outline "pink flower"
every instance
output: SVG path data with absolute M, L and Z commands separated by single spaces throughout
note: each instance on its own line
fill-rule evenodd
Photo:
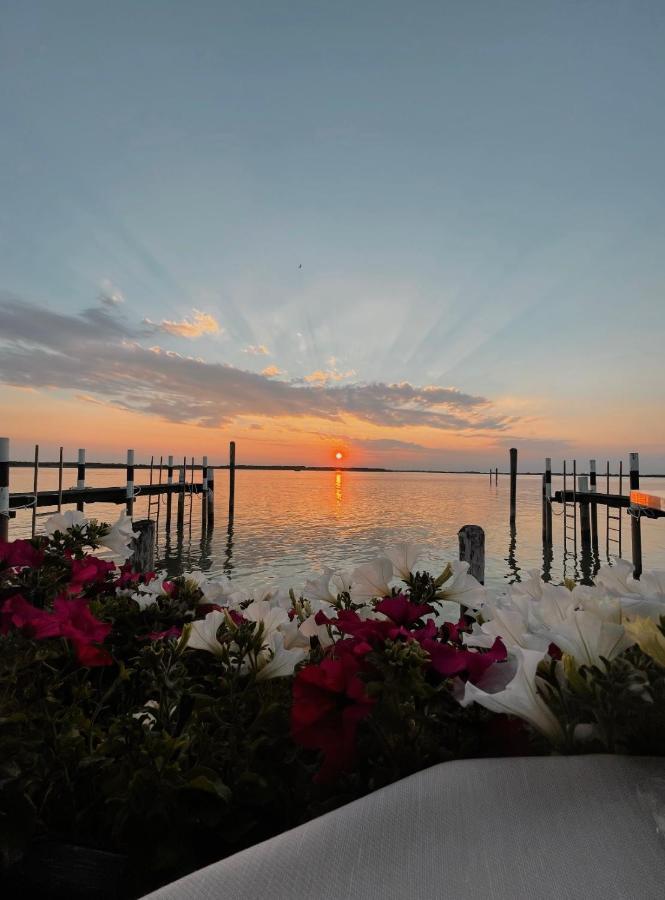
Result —
M 419 604 L 411 602 L 407 596 L 401 593 L 395 596 L 383 598 L 375 607 L 376 611 L 385 615 L 397 625 L 408 627 L 427 614 L 433 612 L 432 607 L 427 604 Z
M 291 714 L 291 731 L 293 739 L 302 746 L 311 749 L 319 749 L 323 754 L 323 763 L 314 780 L 319 783 L 329 782 L 351 766 L 355 752 L 355 740 L 358 724 L 370 714 L 375 701 L 367 696 L 364 685 L 358 676 L 362 664 L 350 654 L 344 654 L 338 659 L 325 659 L 318 665 L 307 666 L 296 674 L 293 689 L 293 704 Z
M 422 648 L 428 652 L 431 661 L 430 666 L 443 677 L 466 676 L 467 680 L 475 683 L 489 667 L 496 662 L 503 661 L 507 658 L 507 651 L 500 638 L 496 638 L 492 647 L 485 652 L 481 652 L 458 648 L 451 644 L 441 642 L 428 637 L 418 639 Z
M 70 593 L 79 593 L 81 588 L 86 585 L 103 582 L 109 573 L 116 569 L 115 563 L 105 561 L 95 557 L 90 556 L 86 556 L 82 559 L 71 559 L 71 578 L 70 587 L 74 589 Z
M 102 622 L 94 617 L 90 611 L 88 603 L 84 598 L 76 599 L 69 599 L 59 596 L 54 602 L 53 615 L 58 621 L 60 635 L 70 639 L 74 645 L 79 661 L 84 665 L 90 666 L 112 664 L 112 658 L 106 650 L 94 647 L 92 643 L 102 643 L 112 630 L 111 624 Z
M 33 544 L 32 540 L 23 540 L 19 539 L 11 542 L 0 542 L 0 566 L 3 564 L 9 568 L 29 567 L 33 568 L 41 565 L 44 559 L 44 551 Z
M 5 601 L 0 611 L 0 633 L 6 634 L 11 627 L 28 630 L 38 637 L 45 636 L 52 636 L 58 633 L 57 623 L 53 622 L 52 617 L 49 613 L 36 607 L 29 603 L 21 595 L 15 595 Z M 40 632 L 48 632 L 43 634 Z
M 150 632 L 146 634 L 144 639 L 149 639 L 154 641 L 172 638 L 179 638 L 182 630 L 176 626 L 171 626 L 169 629 L 157 632 L 157 631 Z

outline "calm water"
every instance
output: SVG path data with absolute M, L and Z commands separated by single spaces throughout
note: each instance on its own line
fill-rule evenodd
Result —
M 164 528 L 165 500 L 161 505 L 158 539 L 158 566 L 172 573 L 181 567 L 226 574 L 257 586 L 271 580 L 285 586 L 301 586 L 306 575 L 323 566 L 340 567 L 355 565 L 382 552 L 396 542 L 413 541 L 428 545 L 426 557 L 437 570 L 446 560 L 457 555 L 457 529 L 466 524 L 480 524 L 486 532 L 486 582 L 494 587 L 517 579 L 529 569 L 544 569 L 541 535 L 540 476 L 518 476 L 517 522 L 512 539 L 509 526 L 509 478 L 500 474 L 498 486 L 490 485 L 488 475 L 397 473 L 238 471 L 236 475 L 235 523 L 231 532 L 227 527 L 228 473 L 216 472 L 215 529 L 202 535 L 200 498 L 193 498 L 191 524 L 187 499 L 185 532 L 178 537 L 174 523 L 169 535 Z M 665 520 L 642 520 L 644 568 L 665 568 Z M 572 556 L 564 559 L 561 508 L 554 504 L 552 580 L 575 575 L 577 562 Z M 123 484 L 124 470 L 90 470 L 87 474 L 87 485 L 106 486 Z M 88 516 L 114 522 L 121 507 L 93 503 L 86 508 Z M 11 490 L 31 490 L 32 470 L 13 469 Z M 21 511 L 10 526 L 10 537 L 30 534 L 30 513 Z M 57 487 L 57 470 L 40 471 L 40 489 Z M 630 520 L 624 513 L 622 555 L 630 557 Z M 605 511 L 599 508 L 600 559 L 605 559 Z M 664 490 L 663 479 L 642 479 L 642 489 Z M 135 518 L 146 517 L 148 500 L 139 496 L 135 505 Z M 65 487 L 75 485 L 76 470 L 65 470 Z M 136 483 L 147 483 L 149 473 L 138 469 Z M 554 477 L 553 489 L 562 486 Z M 610 491 L 618 491 L 618 483 L 613 483 Z M 153 499 L 153 518 L 157 510 Z

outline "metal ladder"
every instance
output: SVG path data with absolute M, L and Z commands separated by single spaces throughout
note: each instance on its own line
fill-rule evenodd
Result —
M 609 560 L 610 554 L 610 543 L 617 545 L 618 551 L 618 556 L 622 557 L 622 530 L 623 510 L 619 507 L 613 511 L 608 504 L 606 507 L 606 555 Z M 619 494 L 623 495 L 623 461 L 619 461 Z M 608 460 L 606 471 L 606 493 L 610 495 L 610 464 Z
M 577 477 L 576 460 L 573 460 L 572 483 L 572 503 L 567 498 L 569 474 L 567 467 L 567 463 L 564 459 L 563 464 L 563 542 L 564 546 L 563 553 L 564 576 L 568 559 L 572 559 L 575 578 L 577 573 L 577 505 L 576 501 Z M 569 548 L 572 541 L 572 554 Z
M 54 515 L 53 508 L 43 512 L 37 512 L 39 471 L 40 464 L 39 457 L 39 445 L 35 445 L 34 460 L 33 493 L 31 532 L 31 536 L 34 537 L 36 533 L 37 519 L 43 517 L 50 517 Z M 60 446 L 59 457 L 58 501 L 57 504 L 57 512 L 60 513 L 62 508 L 63 474 L 63 448 Z

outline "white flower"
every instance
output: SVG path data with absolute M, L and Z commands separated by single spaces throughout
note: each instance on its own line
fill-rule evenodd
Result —
M 293 674 L 295 667 L 306 657 L 308 652 L 305 648 L 297 647 L 289 649 L 285 648 L 284 635 L 277 631 L 273 631 L 265 642 L 257 663 L 257 680 L 266 680 L 278 677 L 287 677 Z
M 632 565 L 626 561 L 615 558 L 613 565 L 602 566 L 596 577 L 596 583 L 592 586 L 580 586 L 575 588 L 574 593 L 585 604 L 591 598 L 616 598 L 620 604 L 623 615 L 653 618 L 656 623 L 665 613 L 665 571 L 643 572 L 639 580 L 634 579 Z
M 111 528 L 109 534 L 100 539 L 100 544 L 109 549 L 116 555 L 125 561 L 132 554 L 132 544 L 135 533 L 131 519 L 123 509 L 118 519 Z
M 83 513 L 77 510 L 70 510 L 55 514 L 49 518 L 45 524 L 45 531 L 47 535 L 51 536 L 57 531 L 63 533 L 74 527 L 88 524 L 89 520 L 85 517 Z
M 390 582 L 393 576 L 393 565 L 390 559 L 382 557 L 358 567 L 352 572 L 351 598 L 355 603 L 367 602 L 373 599 L 382 598 L 391 594 Z
M 603 667 L 601 658 L 611 661 L 634 643 L 626 634 L 623 626 L 612 622 L 605 621 L 596 613 L 584 610 L 571 610 L 565 621 L 553 627 L 549 633 L 552 641 L 563 651 L 573 657 L 578 665 L 582 665 Z
M 446 565 L 450 574 L 437 590 L 437 597 L 445 601 L 453 601 L 470 609 L 475 610 L 480 609 L 486 601 L 488 591 L 473 576 L 468 573 L 469 563 L 455 560 Z M 459 616 L 455 620 L 459 620 Z
M 412 573 L 414 566 L 421 557 L 425 549 L 423 546 L 412 543 L 401 543 L 388 551 L 387 556 L 393 564 L 394 575 L 407 583 Z
M 348 572 L 335 573 L 333 569 L 324 566 L 323 571 L 315 576 L 306 580 L 302 594 L 303 598 L 311 602 L 330 604 L 335 603 L 339 594 L 351 591 L 352 576 Z
M 205 616 L 204 620 L 197 620 L 191 623 L 184 646 L 187 648 L 205 650 L 216 655 L 222 655 L 223 649 L 217 638 L 217 633 L 220 627 L 225 621 L 225 614 L 218 610 L 213 610 Z
M 158 594 L 150 593 L 143 593 L 138 591 L 131 594 L 130 598 L 139 605 L 139 609 L 144 610 L 153 605 L 157 605 L 157 600 Z
M 508 649 L 519 647 L 526 649 L 540 651 L 543 655 L 551 642 L 546 635 L 533 634 L 529 630 L 528 618 L 519 607 L 511 605 L 509 601 L 501 605 L 495 604 L 483 608 L 483 616 L 491 610 L 491 618 L 479 625 L 474 623 L 471 635 L 465 636 L 464 641 L 467 646 L 492 647 L 496 638 L 500 637 Z
M 497 663 L 488 669 L 476 686 L 467 680 L 461 705 L 466 706 L 474 702 L 494 712 L 518 716 L 528 722 L 555 744 L 562 738 L 562 730 L 558 721 L 538 691 L 537 667 L 543 656 L 542 652 L 534 650 L 527 650 L 517 646 L 512 649 L 507 663 Z
M 300 626 L 299 631 L 302 635 L 308 639 L 314 637 L 318 638 L 320 645 L 325 648 L 332 645 L 334 641 L 330 634 L 329 629 L 326 625 L 317 625 L 315 619 L 317 614 L 313 614 L 306 618 Z
M 287 611 L 279 607 L 273 607 L 268 601 L 260 600 L 255 600 L 247 608 L 243 610 L 242 614 L 247 620 L 263 624 L 265 634 L 269 635 L 283 626 L 289 624 L 289 617 Z

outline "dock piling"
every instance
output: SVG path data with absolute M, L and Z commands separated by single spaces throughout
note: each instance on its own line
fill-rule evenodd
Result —
M 86 452 L 85 448 L 80 448 L 78 451 L 77 474 L 77 489 L 82 491 L 85 487 L 86 461 Z M 84 503 L 82 500 L 77 503 L 77 511 L 84 512 Z
M 62 445 L 59 449 L 58 480 L 58 499 L 57 510 L 60 514 L 62 507 L 63 478 L 63 449 Z
M 34 456 L 33 489 L 34 501 L 32 505 L 31 520 L 31 534 L 33 538 L 36 533 L 37 505 L 38 505 L 38 486 L 39 464 L 39 445 L 35 445 Z
M 517 474 L 517 460 L 518 452 L 516 448 L 511 448 L 509 452 L 510 454 L 510 522 L 511 526 L 515 526 L 516 512 L 516 496 Z
M 582 553 L 590 555 L 592 547 L 591 532 L 590 503 L 586 501 L 579 500 L 580 524 L 580 529 Z M 577 492 L 583 495 L 589 493 L 589 487 L 588 478 L 585 474 L 578 477 Z
M 154 571 L 155 523 L 152 519 L 144 519 L 133 522 L 133 527 L 135 534 L 132 543 L 132 553 L 130 559 L 134 571 L 144 573 Z
M 202 525 L 202 529 L 205 529 L 207 522 L 208 485 L 208 456 L 202 456 L 202 500 L 201 505 Z
M 179 469 L 178 490 L 179 490 L 177 508 L 177 527 L 178 531 L 182 531 L 184 524 L 184 506 L 186 486 L 186 458 L 184 458 L 182 467 Z
M 207 472 L 207 501 L 206 505 L 207 523 L 208 528 L 214 527 L 214 467 L 210 466 Z
M 639 514 L 635 514 L 631 516 L 631 537 L 633 569 L 634 578 L 639 579 L 642 573 L 642 556 L 641 523 Z M 629 469 L 630 491 L 639 490 L 639 453 L 629 453 Z
M 168 488 L 167 497 L 166 520 L 166 525 L 165 525 L 167 532 L 171 526 L 172 500 L 173 472 L 173 455 L 168 455 L 167 478 L 167 484 Z
M 8 541 L 8 530 L 10 513 L 9 496 L 9 451 L 10 447 L 9 438 L 5 437 L 0 437 L 0 541 L 4 542 Z
M 484 585 L 485 555 L 485 537 L 484 530 L 479 525 L 465 525 L 458 531 L 459 551 L 459 560 L 469 563 L 469 573 Z
M 127 515 L 131 517 L 133 515 L 134 499 L 134 459 L 135 453 L 133 449 L 128 449 L 127 452 L 126 475 L 126 509 Z
M 235 493 L 235 454 L 236 448 L 235 441 L 231 441 L 229 445 L 229 509 L 228 516 L 230 525 L 234 519 Z
M 545 458 L 545 472 L 544 476 L 545 482 L 545 541 L 548 547 L 552 547 L 552 507 L 551 503 L 552 497 L 552 463 L 551 458 Z
M 592 547 L 597 564 L 599 551 L 598 540 L 598 529 L 597 506 L 596 502 L 590 505 Z M 593 493 L 597 493 L 597 479 L 596 460 L 592 458 L 589 462 L 589 491 Z

